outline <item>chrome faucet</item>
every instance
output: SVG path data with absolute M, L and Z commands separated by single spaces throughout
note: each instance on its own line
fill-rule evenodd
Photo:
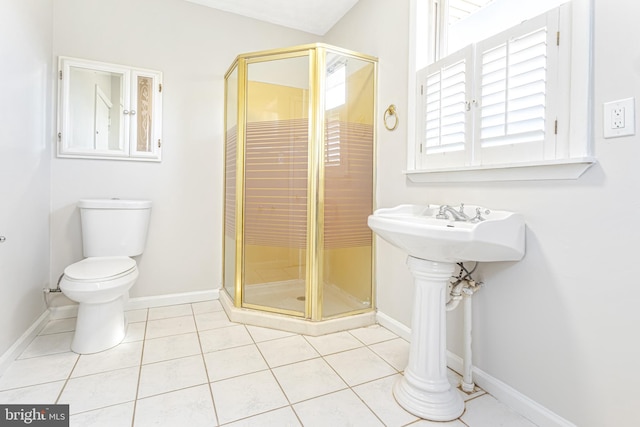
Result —
M 461 203 L 460 208 L 457 210 L 449 205 L 441 205 L 438 213 L 436 216 L 437 219 L 450 219 L 449 213 L 454 221 L 467 221 L 471 219 L 464 211 L 464 205 L 465 204 Z

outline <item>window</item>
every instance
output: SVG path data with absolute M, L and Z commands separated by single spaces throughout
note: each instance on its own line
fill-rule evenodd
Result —
M 487 32 L 496 28 L 496 19 L 477 19 L 482 9 L 495 0 L 438 0 L 433 2 L 434 6 L 433 27 L 433 39 L 435 56 L 432 60 L 439 59 L 477 41 L 488 37 Z M 490 21 L 493 25 L 487 26 Z M 500 31 L 495 31 L 494 34 Z
M 325 151 L 325 166 L 341 166 L 341 120 L 340 122 L 341 111 L 337 109 L 346 103 L 347 73 L 346 60 L 336 55 L 328 54 L 329 63 L 327 67 L 326 74 L 325 107 L 326 113 L 325 136 L 326 134 Z
M 325 97 L 325 110 L 331 110 L 344 105 L 346 98 L 346 63 L 336 63 L 328 67 L 326 77 L 326 85 L 327 87 Z
M 415 54 L 414 63 L 427 62 L 427 66 L 417 71 L 415 151 L 409 157 L 409 172 L 482 169 L 525 167 L 556 164 L 586 164 L 581 173 L 593 163 L 590 153 L 588 122 L 589 109 L 572 103 L 579 101 L 590 102 L 589 37 L 577 42 L 574 37 L 586 28 L 590 36 L 590 24 L 582 22 L 585 10 L 590 10 L 587 0 L 575 0 L 534 16 L 541 6 L 557 5 L 561 0 L 542 0 L 538 2 L 516 2 L 509 0 L 415 0 L 416 12 L 428 11 L 431 34 L 417 26 L 412 33 L 417 37 L 425 37 L 429 40 L 426 58 Z M 582 69 L 576 67 L 580 62 L 588 64 Z M 585 93 L 577 93 L 586 86 Z

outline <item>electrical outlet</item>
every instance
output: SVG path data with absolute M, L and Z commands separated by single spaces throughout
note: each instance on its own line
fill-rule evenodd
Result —
M 629 98 L 610 102 L 603 104 L 603 116 L 604 138 L 611 138 L 631 135 L 635 135 L 635 117 L 634 98 Z
M 621 106 L 617 106 L 612 109 L 611 116 L 611 127 L 615 129 L 620 129 L 625 127 L 625 108 Z

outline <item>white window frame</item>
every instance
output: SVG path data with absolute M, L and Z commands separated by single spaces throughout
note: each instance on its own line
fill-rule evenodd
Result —
M 428 42 L 435 34 L 429 34 L 427 24 L 434 11 L 432 0 L 410 0 L 412 20 L 410 30 L 410 54 L 409 105 L 419 106 L 408 110 L 414 112 L 409 117 L 409 137 L 406 176 L 414 182 L 451 182 L 555 179 L 576 179 L 594 163 L 592 130 L 593 116 L 592 63 L 592 40 L 593 0 L 572 0 L 571 11 L 567 18 L 569 30 L 562 32 L 560 45 L 569 61 L 561 67 L 571 67 L 557 83 L 559 87 L 570 88 L 564 109 L 556 112 L 567 117 L 558 127 L 557 143 L 553 156 L 545 156 L 542 160 L 511 162 L 489 165 L 473 162 L 463 165 L 437 165 L 428 169 L 421 163 L 420 128 L 422 111 L 420 104 L 420 88 L 415 70 L 422 68 L 435 56 L 434 43 Z M 563 105 L 554 101 L 553 106 Z

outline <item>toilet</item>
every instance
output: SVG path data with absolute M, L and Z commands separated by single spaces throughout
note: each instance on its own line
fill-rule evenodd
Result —
M 73 352 L 81 354 L 97 353 L 118 345 L 124 338 L 127 326 L 124 311 L 124 306 L 129 290 L 134 284 L 139 274 L 136 261 L 130 257 L 139 255 L 144 251 L 151 209 L 151 202 L 144 200 L 97 199 L 83 199 L 76 204 L 80 211 L 84 259 L 65 268 L 60 284 L 61 292 L 71 300 L 79 303 L 75 331 L 71 346 Z

